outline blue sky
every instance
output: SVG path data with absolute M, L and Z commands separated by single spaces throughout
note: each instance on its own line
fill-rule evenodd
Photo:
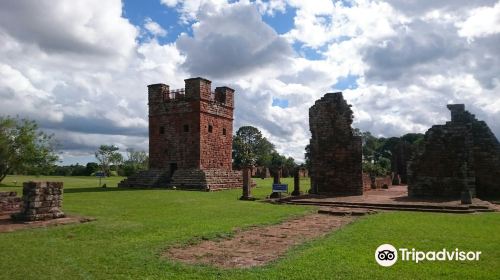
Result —
M 226 85 L 236 89 L 235 131 L 244 124 L 258 127 L 281 153 L 301 161 L 309 141 L 308 108 L 327 92 L 342 91 L 354 112 L 354 126 L 379 136 L 398 136 L 411 132 L 424 133 L 430 126 L 449 121 L 448 103 L 462 103 L 481 120 L 485 120 L 496 135 L 500 135 L 500 58 L 497 53 L 500 40 L 500 0 L 413 1 L 391 0 L 321 0 L 309 1 L 277 0 L 273 1 L 177 0 L 72 0 L 0 1 L 0 111 L 2 115 L 16 115 L 36 120 L 44 131 L 54 134 L 62 145 L 61 154 L 64 164 L 93 162 L 93 153 L 100 144 L 115 144 L 123 151 L 128 148 L 148 151 L 147 84 L 164 83 L 180 89 L 185 78 L 201 76 L 211 80 L 214 87 Z

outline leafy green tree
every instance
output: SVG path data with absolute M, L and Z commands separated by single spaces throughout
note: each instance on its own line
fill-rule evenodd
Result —
M 310 170 L 311 168 L 311 155 L 310 144 L 308 144 L 305 148 L 305 167 Z
M 14 172 L 21 173 L 29 172 L 36 175 L 46 172 L 54 168 L 54 163 L 58 161 L 58 156 L 56 152 L 57 144 L 52 135 L 45 134 L 44 132 L 40 131 L 36 122 L 31 120 L 7 117 L 0 117 L 0 182 L 5 178 L 7 174 Z
M 117 166 L 121 163 L 123 162 L 123 156 L 118 152 L 119 148 L 113 145 L 101 145 L 97 151 L 95 152 L 95 156 L 98 161 L 101 168 L 103 172 L 105 172 L 109 177 L 111 174 L 111 167 L 112 165 L 116 167 Z
M 257 128 L 250 126 L 244 126 L 239 128 L 236 134 L 233 138 L 233 162 L 234 166 L 240 168 L 246 165 L 250 165 L 257 164 L 263 166 L 269 166 L 271 163 L 271 155 L 274 151 L 274 145 L 267 140 Z
M 86 165 L 85 170 L 86 168 L 86 172 L 85 172 L 87 176 L 91 176 L 94 173 L 99 170 L 99 165 L 97 163 L 93 162 L 88 162 Z
M 124 162 L 123 167 L 124 174 L 125 176 L 129 176 L 133 175 L 139 171 L 148 169 L 148 163 L 149 159 L 148 154 L 144 151 L 136 151 L 133 149 L 129 148 L 128 150 L 127 148 L 127 160 Z

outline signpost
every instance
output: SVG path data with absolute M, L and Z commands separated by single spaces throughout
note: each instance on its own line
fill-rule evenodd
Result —
M 272 187 L 272 192 L 279 193 L 281 197 L 281 193 L 288 193 L 288 184 L 273 184 Z
M 101 179 L 105 177 L 105 172 L 98 171 L 100 172 L 95 172 L 95 176 L 99 178 L 99 183 L 98 187 L 101 187 Z
M 282 192 L 287 193 L 288 191 L 288 184 L 273 184 L 272 189 L 273 192 Z

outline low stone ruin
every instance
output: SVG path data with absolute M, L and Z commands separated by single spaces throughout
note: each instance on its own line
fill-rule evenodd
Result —
M 412 197 L 461 197 L 465 192 L 480 198 L 500 197 L 500 143 L 484 121 L 477 120 L 474 115 L 466 111 L 464 104 L 455 104 L 447 106 L 451 113 L 451 120 L 443 125 L 435 125 L 426 132 L 424 141 L 425 145 L 423 152 L 415 157 L 408 165 L 408 195 Z
M 351 126 L 353 119 L 353 113 L 349 105 L 344 99 L 341 92 L 327 93 L 309 109 L 309 122 L 311 134 L 310 146 L 311 168 L 310 172 L 311 182 L 311 192 L 316 194 L 339 195 L 363 195 L 362 167 L 362 144 L 361 137 L 354 135 L 354 131 Z
M 23 192 L 21 212 L 12 215 L 13 219 L 27 221 L 48 220 L 50 219 L 61 218 L 65 216 L 61 210 L 63 197 L 63 182 L 34 182 L 32 181 L 23 183 Z
M 386 189 L 393 185 L 393 177 L 389 175 L 383 176 L 371 176 L 371 175 L 367 173 L 363 173 L 363 178 L 362 176 L 363 184 L 363 189 L 364 191 L 368 191 L 372 189 Z
M 270 169 L 264 166 L 258 166 L 254 168 L 252 174 L 253 177 L 262 178 L 262 179 L 271 177 Z
M 20 197 L 17 197 L 17 192 L 0 192 L 0 213 L 3 212 L 7 212 L 18 211 L 21 207 L 21 203 L 22 201 Z

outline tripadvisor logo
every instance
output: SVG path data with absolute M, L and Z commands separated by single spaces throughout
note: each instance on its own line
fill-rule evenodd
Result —
M 383 244 L 378 247 L 375 252 L 375 259 L 379 265 L 386 267 L 392 266 L 397 261 L 398 257 L 397 251 L 395 247 L 389 244 Z
M 417 263 L 424 261 L 479 261 L 481 253 L 481 251 L 462 251 L 457 248 L 450 251 L 444 248 L 439 251 L 419 251 L 414 248 L 410 249 L 404 248 L 400 248 L 398 250 L 390 244 L 382 244 L 375 251 L 375 259 L 378 264 L 382 266 L 387 267 L 394 265 L 398 259 L 398 254 L 401 261 L 409 261 Z

